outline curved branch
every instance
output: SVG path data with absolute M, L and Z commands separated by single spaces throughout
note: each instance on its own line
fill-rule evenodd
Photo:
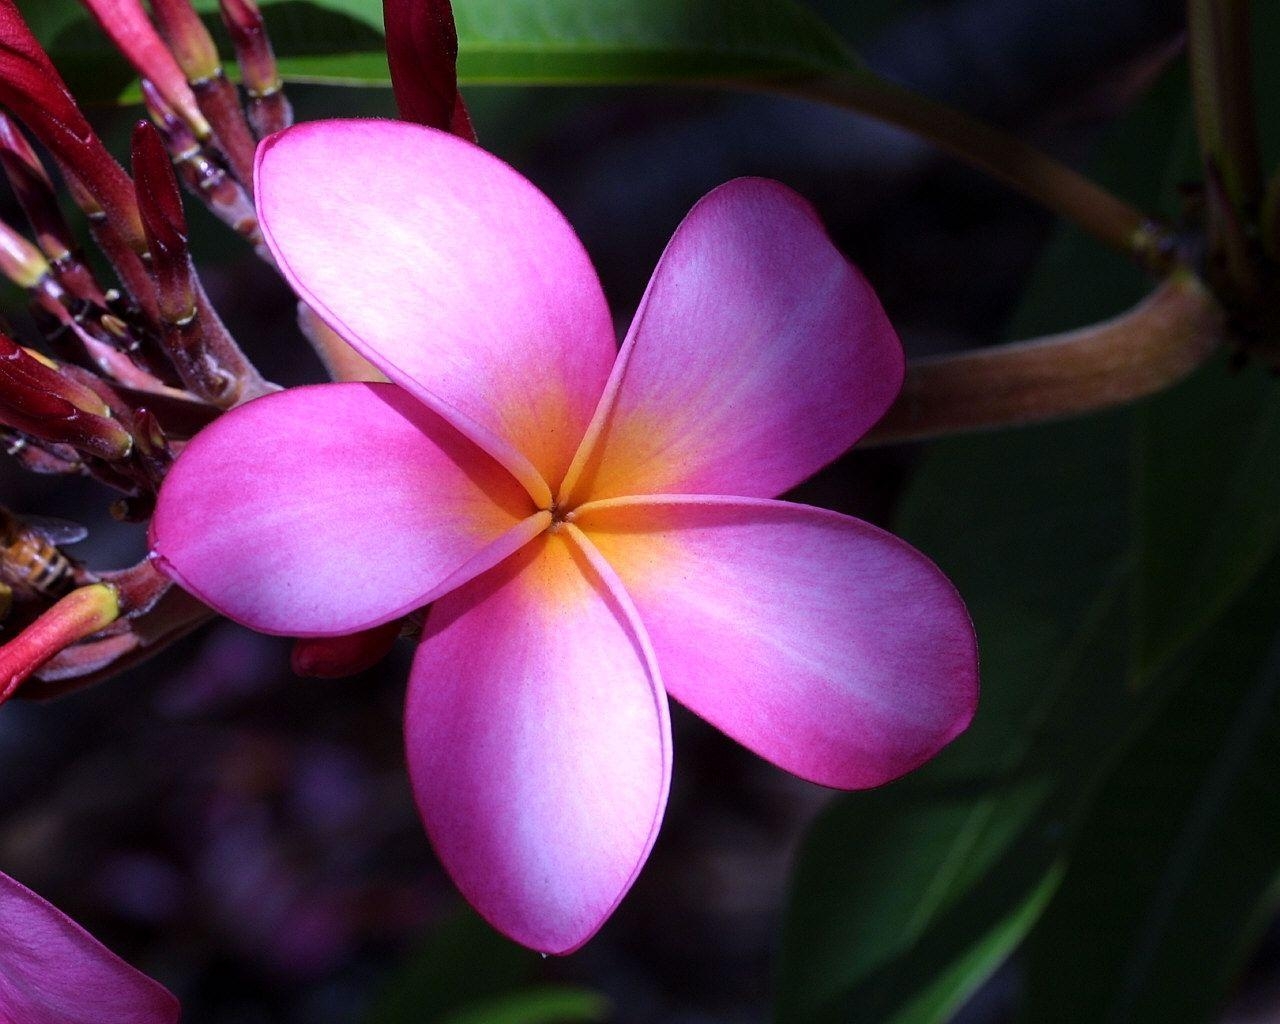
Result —
M 1218 348 L 1226 333 L 1226 318 L 1214 297 L 1196 277 L 1184 272 L 1172 276 L 1133 309 L 1109 321 L 1059 335 L 911 362 L 900 397 L 861 444 L 882 444 L 1059 419 L 1124 404 L 1168 388 L 1194 371 Z

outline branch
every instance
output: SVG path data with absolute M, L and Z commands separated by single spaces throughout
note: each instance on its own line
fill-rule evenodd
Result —
M 1173 386 L 1201 365 L 1224 340 L 1226 326 L 1224 314 L 1211 293 L 1194 277 L 1184 272 L 1170 277 L 1136 307 L 1112 320 L 1064 334 L 911 362 L 898 400 L 862 443 L 871 445 L 922 439 L 956 433 L 1043 422 L 1122 405 Z
M 993 176 L 1154 272 L 1167 273 L 1174 261 L 1174 238 L 1168 229 L 1076 171 L 1022 141 L 975 118 L 864 72 L 834 75 L 781 84 L 780 91 L 843 107 L 911 131 L 972 166 Z

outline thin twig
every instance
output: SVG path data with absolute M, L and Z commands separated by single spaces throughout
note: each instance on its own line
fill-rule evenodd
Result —
M 1174 261 L 1172 236 L 1165 227 L 1078 172 L 1020 140 L 977 119 L 870 74 L 860 71 L 780 83 L 778 90 L 840 106 L 911 131 L 959 159 L 995 177 L 1073 223 L 1112 248 L 1118 250 L 1153 272 L 1167 272 Z

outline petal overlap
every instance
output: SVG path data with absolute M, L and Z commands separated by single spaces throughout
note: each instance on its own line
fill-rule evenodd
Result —
M 4 874 L 0 874 L 0 1020 L 17 1024 L 176 1024 L 180 1015 L 178 1002 L 167 990 L 111 953 L 76 923 L 40 897 Z
M 767 500 L 661 496 L 612 501 L 581 509 L 575 520 L 618 573 L 644 622 L 670 695 L 758 754 L 805 779 L 840 788 L 864 788 L 884 783 L 922 764 L 968 725 L 977 699 L 976 649 L 972 626 L 958 594 L 934 565 L 903 541 L 858 520 L 820 509 Z
M 665 695 L 625 596 L 616 594 L 564 531 L 545 534 L 508 560 L 434 605 L 412 673 L 406 711 L 408 761 L 418 806 L 439 857 L 466 898 L 500 931 L 543 952 L 567 953 L 589 939 L 628 890 L 652 846 L 665 805 L 670 775 L 670 732 Z
M 573 230 L 550 201 L 511 167 L 470 143 L 423 126 L 387 121 L 335 121 L 304 124 L 270 139 L 259 149 L 257 191 L 265 236 L 291 285 L 330 325 L 393 380 L 436 408 L 524 479 L 517 464 L 526 459 L 552 487 L 560 480 L 592 415 L 616 354 L 615 332 L 595 271 Z
M 832 244 L 811 206 L 784 185 L 761 179 L 737 179 L 709 193 L 687 215 L 664 252 L 617 361 L 604 397 L 562 495 L 570 503 L 629 494 L 698 493 L 773 497 L 795 485 L 847 450 L 886 410 L 900 388 L 904 361 L 899 341 L 869 284 Z
M 165 481 L 151 529 L 152 551 L 163 569 L 187 589 L 227 616 L 263 632 L 302 636 L 336 635 L 360 631 L 402 615 L 431 599 L 441 585 L 463 582 L 458 571 L 471 564 L 478 573 L 512 549 L 503 538 L 522 540 L 537 509 L 509 473 L 406 392 L 390 384 L 350 383 L 298 388 L 261 398 L 220 418 L 193 440 Z

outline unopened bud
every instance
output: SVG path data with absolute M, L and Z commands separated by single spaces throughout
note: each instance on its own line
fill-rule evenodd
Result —
M 50 274 L 49 264 L 39 249 L 7 224 L 0 220 L 0 273 L 22 289 L 33 289 L 41 280 Z
M 349 635 L 336 637 L 302 638 L 295 642 L 291 659 L 292 670 L 299 676 L 318 678 L 339 678 L 363 672 L 377 663 L 389 653 L 401 630 L 400 619 L 380 626 Z
M 120 605 L 116 589 L 106 584 L 99 583 L 77 589 L 59 600 L 12 640 L 0 647 L 0 702 L 7 700 L 27 678 L 60 652 L 110 626 L 120 616 Z
M 39 158 L 23 134 L 8 116 L 0 115 L 0 164 L 36 236 L 37 243 L 50 260 L 63 260 L 70 256 L 74 245 L 72 234 L 61 213 L 53 184 Z
M 57 363 L 42 354 L 18 345 L 6 336 L 0 335 L 0 373 L 7 381 L 18 382 L 27 389 L 56 396 L 80 411 L 97 416 L 111 416 L 109 407 L 94 391 L 60 373 Z
M 213 40 L 189 0 L 151 0 L 151 9 L 160 32 L 169 45 L 174 57 L 186 76 L 188 82 L 194 84 L 207 80 L 220 72 L 220 60 Z
M 0 347 L 0 424 L 47 442 L 69 445 L 79 451 L 110 461 L 127 458 L 133 447 L 133 436 L 111 416 L 109 407 L 94 392 L 41 363 L 6 338 L 1 338 Z
M 132 139 L 133 169 L 140 211 L 151 257 L 151 270 L 156 282 L 159 310 L 163 321 L 177 323 L 195 314 L 194 272 L 187 244 L 187 226 L 180 193 L 174 171 L 159 131 L 150 121 L 137 122 Z
M 83 0 L 107 34 L 141 76 L 153 82 L 166 101 L 187 123 L 197 138 L 207 138 L 212 130 L 201 112 L 184 73 L 145 13 L 139 0 Z
M 474 131 L 457 86 L 458 41 L 451 3 L 447 0 L 383 0 L 389 70 L 396 102 L 402 117 L 475 141 Z
M 244 85 L 249 97 L 248 112 L 250 123 L 259 138 L 281 131 L 292 123 L 292 108 L 283 91 L 283 84 L 261 14 L 254 0 L 220 0 L 222 15 L 232 38 Z

